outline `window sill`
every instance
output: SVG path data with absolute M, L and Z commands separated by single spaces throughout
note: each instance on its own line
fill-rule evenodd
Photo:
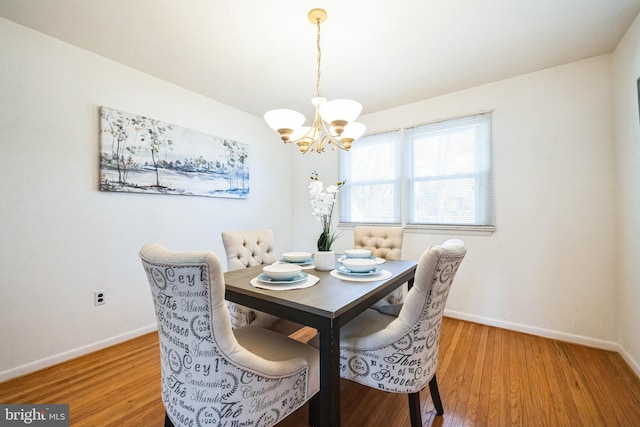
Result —
M 495 232 L 496 226 L 467 226 L 445 225 L 405 225 L 404 228 L 407 232 L 418 234 L 437 234 L 460 235 L 490 236 Z
M 401 227 L 407 232 L 413 234 L 436 234 L 459 235 L 491 236 L 495 232 L 496 226 L 471 226 L 449 225 L 419 225 L 415 224 L 409 225 L 403 225 L 396 223 L 339 223 L 338 227 L 342 229 L 353 229 L 355 226 L 386 227 Z

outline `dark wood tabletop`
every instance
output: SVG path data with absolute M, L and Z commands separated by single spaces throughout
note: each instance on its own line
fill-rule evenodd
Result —
M 327 318 L 340 319 L 343 325 L 368 307 L 404 283 L 412 279 L 416 268 L 416 262 L 403 260 L 387 260 L 378 267 L 392 273 L 392 277 L 388 279 L 368 282 L 359 282 L 342 280 L 331 276 L 329 272 L 319 271 L 312 269 L 303 269 L 306 273 L 319 277 L 319 282 L 312 287 L 301 289 L 278 291 L 268 290 L 254 287 L 250 284 L 250 280 L 258 276 L 262 271 L 263 266 L 259 266 L 227 272 L 224 274 L 226 285 L 226 294 L 227 300 L 239 303 L 266 312 L 306 324 L 303 320 L 309 316 L 300 316 L 304 313 Z
M 339 427 L 340 423 L 339 351 L 340 327 L 344 325 L 373 304 L 406 282 L 412 285 L 417 263 L 413 261 L 399 260 L 387 260 L 378 267 L 391 273 L 391 278 L 372 281 L 349 281 L 336 278 L 328 272 L 306 269 L 302 271 L 318 277 L 320 281 L 315 285 L 307 288 L 290 290 L 269 290 L 251 286 L 250 281 L 262 273 L 263 265 L 224 273 L 226 287 L 226 299 L 233 302 L 316 328 L 319 332 L 320 370 L 320 392 L 310 403 L 310 417 L 316 417 L 319 426 Z

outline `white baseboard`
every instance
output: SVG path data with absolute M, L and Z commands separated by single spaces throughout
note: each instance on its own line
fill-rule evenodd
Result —
M 454 318 L 501 328 L 553 339 L 616 352 L 621 352 L 622 348 L 618 343 L 571 334 L 536 327 L 528 325 L 505 321 L 459 312 L 448 310 L 445 309 L 445 315 Z
M 623 347 L 621 347 L 621 351 L 619 352 L 620 354 L 634 372 L 640 379 L 640 366 L 628 353 Z
M 494 319 L 445 309 L 445 315 L 449 317 L 506 329 L 557 340 L 618 352 L 623 358 L 638 377 L 640 379 L 640 365 L 626 351 L 620 344 L 609 341 L 596 339 L 583 336 L 565 333 L 527 325 L 504 321 Z
M 137 337 L 153 331 L 157 330 L 157 323 L 144 327 L 116 336 L 71 350 L 7 370 L 0 372 L 0 382 L 1 382 L 43 369 L 72 359 Z
M 589 346 L 606 350 L 618 352 L 640 379 L 640 366 L 619 343 L 602 340 L 571 334 L 505 321 L 449 310 L 445 310 L 445 315 L 449 317 L 520 332 L 543 337 Z M 20 366 L 0 372 L 0 382 L 43 369 L 68 360 L 132 339 L 156 330 L 158 325 L 154 324 L 107 339 Z

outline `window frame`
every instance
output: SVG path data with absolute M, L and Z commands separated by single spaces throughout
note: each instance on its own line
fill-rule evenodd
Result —
M 419 232 L 438 232 L 460 234 L 492 234 L 495 230 L 495 195 L 493 191 L 493 174 L 494 166 L 492 156 L 493 141 L 492 134 L 492 111 L 484 111 L 478 113 L 449 118 L 419 125 L 409 126 L 365 136 L 390 135 L 392 140 L 396 136 L 395 146 L 399 169 L 395 174 L 397 182 L 394 188 L 399 189 L 400 194 L 394 197 L 394 202 L 400 204 L 393 209 L 400 211 L 399 220 L 394 222 L 358 222 L 345 220 L 350 207 L 349 181 L 351 164 L 349 153 L 341 152 L 339 158 L 339 166 L 342 179 L 347 179 L 347 187 L 340 192 L 340 204 L 339 227 L 347 228 L 359 225 L 390 225 L 401 226 L 408 230 Z M 480 155 L 480 147 L 476 146 L 475 164 L 475 171 L 464 174 L 449 174 L 416 178 L 413 173 L 413 150 L 415 143 L 413 136 L 414 131 L 420 131 L 427 127 L 450 122 L 462 122 L 466 119 L 471 120 L 483 117 L 488 147 L 484 147 L 484 156 Z M 474 177 L 476 184 L 475 188 L 476 214 L 481 219 L 473 224 L 424 223 L 416 222 L 413 218 L 413 194 L 415 182 L 435 181 L 449 178 L 458 179 L 464 175 Z M 479 167 L 478 163 L 484 163 L 483 167 Z

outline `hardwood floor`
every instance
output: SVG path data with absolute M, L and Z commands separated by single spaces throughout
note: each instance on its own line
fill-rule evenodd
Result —
M 580 346 L 453 319 L 445 318 L 441 332 L 440 363 L 437 376 L 445 413 L 442 417 L 435 416 L 428 389 L 421 393 L 424 426 L 640 426 L 640 381 L 617 353 Z M 164 413 L 160 393 L 159 353 L 156 333 L 152 333 L 38 372 L 0 384 L 0 403 L 69 403 L 72 426 L 163 426 Z M 346 427 L 376 426 L 385 427 L 409 426 L 407 396 L 377 391 L 343 380 L 341 384 L 341 403 L 342 425 Z M 307 407 L 305 406 L 277 425 L 281 427 L 306 426 Z

